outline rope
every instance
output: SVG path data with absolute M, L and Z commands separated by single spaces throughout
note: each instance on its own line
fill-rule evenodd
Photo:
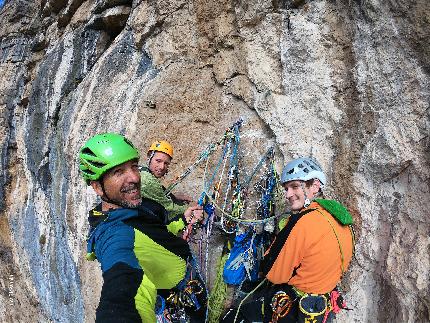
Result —
M 199 257 L 200 263 L 203 267 L 204 262 L 205 274 L 205 280 L 207 280 L 207 273 L 208 255 L 208 251 L 209 237 L 212 231 L 213 217 L 214 210 L 210 211 L 205 208 L 205 210 L 208 215 L 208 217 L 205 224 L 203 225 L 205 229 L 205 256 L 203 257 L 202 241 L 200 241 L 199 246 Z M 207 184 L 205 180 L 203 184 L 204 189 L 199 199 L 198 204 L 203 206 L 208 203 L 205 202 L 206 198 L 207 200 L 211 199 L 207 192 L 208 188 L 213 185 L 212 184 L 215 178 L 216 173 L 224 159 L 226 160 L 226 156 L 230 149 L 230 138 L 225 144 L 222 155 L 216 166 L 211 178 Z M 208 168 L 209 163 L 210 159 L 208 158 L 205 165 L 204 174 L 204 179 L 207 178 Z M 224 163 L 223 169 L 225 166 L 225 161 Z M 215 200 L 217 197 L 215 195 Z
M 270 157 L 272 158 L 273 157 L 274 149 L 273 147 L 270 147 L 263 156 L 254 168 L 250 175 L 246 180 L 244 186 L 247 189 L 250 183 L 252 178 L 255 174 L 261 167 L 264 161 Z
M 227 294 L 227 286 L 223 279 L 223 269 L 227 260 L 229 256 L 228 253 L 220 257 L 218 265 L 216 278 L 215 283 L 208 301 L 208 309 L 209 313 L 207 322 L 212 323 L 218 323 L 221 315 L 224 309 L 224 304 Z
M 230 136 L 235 127 L 239 127 L 243 124 L 243 119 L 239 118 L 231 127 L 227 129 L 221 138 L 215 143 L 210 144 L 200 155 L 197 160 L 191 165 L 180 175 L 175 179 L 174 183 L 170 184 L 165 191 L 165 195 L 167 196 L 173 191 L 175 187 L 185 179 L 199 164 L 210 156 L 216 149 L 220 144 L 224 142 L 227 137 Z
M 236 314 L 233 323 L 236 323 L 237 318 L 241 307 L 246 299 L 251 295 L 259 288 L 260 288 L 267 279 L 268 278 L 264 278 L 253 290 L 244 297 L 240 303 L 236 312 Z
M 283 213 L 269 217 L 265 219 L 254 220 L 250 219 L 239 219 L 222 210 L 222 208 L 217 205 L 214 201 L 208 194 L 207 192 L 202 192 L 205 193 L 208 199 L 214 206 L 217 210 L 221 212 L 221 214 L 229 219 L 238 223 L 246 225 L 263 224 L 279 217 L 285 214 L 286 213 Z
M 340 242 L 339 237 L 332 223 L 328 217 L 322 212 L 320 210 L 316 209 L 316 211 L 318 211 L 329 223 L 336 237 L 340 251 L 341 259 L 341 265 L 342 277 L 345 272 L 344 267 L 344 256 L 342 247 Z

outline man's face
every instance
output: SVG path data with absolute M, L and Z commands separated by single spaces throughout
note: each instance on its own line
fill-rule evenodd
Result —
M 318 180 L 314 180 L 314 182 L 308 187 L 306 187 L 305 182 L 297 180 L 296 181 L 292 181 L 282 184 L 285 190 L 285 194 L 286 198 L 290 205 L 291 211 L 300 211 L 304 207 L 305 199 L 305 193 L 307 198 L 312 199 L 319 190 L 320 184 Z
M 121 205 L 109 203 L 109 208 L 118 208 L 123 206 L 130 207 L 136 207 L 141 203 L 140 182 L 140 178 L 138 162 L 137 160 L 133 160 L 124 163 L 113 168 L 103 175 L 103 179 L 104 190 L 108 199 L 114 202 L 119 202 Z M 92 182 L 92 186 L 98 195 L 103 196 L 104 194 L 100 182 Z
M 152 174 L 157 178 L 162 178 L 168 171 L 169 165 L 170 167 L 171 158 L 170 156 L 162 152 L 155 152 L 155 153 L 151 159 L 148 167 Z

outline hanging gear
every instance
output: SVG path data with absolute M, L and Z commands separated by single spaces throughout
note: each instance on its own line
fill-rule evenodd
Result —
M 104 173 L 113 168 L 130 160 L 139 159 L 139 152 L 128 139 L 121 135 L 113 133 L 102 134 L 96 135 L 89 139 L 80 150 L 79 156 L 80 158 L 80 170 L 83 177 L 89 186 L 90 181 L 96 181 L 100 179 Z
M 166 301 L 170 304 L 174 304 L 176 306 L 184 307 L 188 307 L 193 309 L 197 311 L 200 309 L 203 304 L 201 304 L 197 296 L 204 293 L 204 288 L 202 284 L 199 280 L 193 279 L 186 282 L 185 287 L 176 291 L 172 291 Z
M 176 178 L 174 182 L 167 187 L 166 191 L 166 195 L 172 192 L 175 187 L 183 180 L 203 161 L 208 159 L 211 154 L 215 151 L 218 146 L 225 142 L 226 138 L 230 137 L 234 127 L 239 126 L 239 128 L 242 123 L 244 119 L 240 118 L 229 128 L 225 132 L 222 136 L 216 143 L 212 143 L 203 151 L 195 162 L 185 170 L 186 171 Z
M 291 161 L 284 167 L 281 178 L 281 184 L 292 181 L 297 180 L 305 181 L 313 179 L 318 179 L 323 187 L 326 183 L 326 177 L 323 172 L 321 167 L 315 159 L 308 157 L 310 158 L 301 158 L 295 159 Z
M 162 141 L 157 141 L 153 142 L 148 150 L 148 154 L 149 154 L 153 155 L 149 158 L 153 158 L 152 157 L 155 152 L 162 152 L 166 154 L 172 158 L 173 160 L 173 148 L 171 144 L 166 141 L 160 140 Z
M 261 218 L 265 219 L 270 217 L 274 215 L 274 195 L 276 186 L 278 182 L 277 174 L 273 163 L 274 153 L 273 146 L 265 153 L 265 158 L 270 164 L 267 173 L 263 179 L 263 183 L 257 187 L 257 191 L 260 191 L 261 197 L 257 211 L 257 215 Z
M 166 305 L 166 301 L 162 296 L 158 295 L 157 294 L 155 307 L 156 321 L 158 323 L 172 323 L 172 319 L 170 315 L 169 311 Z
M 321 323 L 326 323 L 331 312 L 335 313 L 333 314 L 338 314 L 341 310 L 345 309 L 346 310 L 351 310 L 353 309 L 347 307 L 346 303 L 343 298 L 343 297 L 337 288 L 330 293 L 330 303 L 324 316 L 323 322 Z
M 273 314 L 272 315 L 272 319 L 271 323 L 275 323 L 281 318 L 285 317 L 291 310 L 294 303 L 296 299 L 293 299 L 290 295 L 283 291 L 278 291 L 273 295 L 272 300 L 270 304 Z
M 166 307 L 170 321 L 176 323 L 189 322 L 189 319 L 205 320 L 208 293 L 198 271 L 194 258 L 190 258 L 187 263 L 187 270 L 184 279 L 173 289 L 170 292 L 166 298 Z
M 277 174 L 273 164 L 273 147 L 269 148 L 268 150 L 253 169 L 251 173 L 246 179 L 242 185 L 239 179 L 237 146 L 232 151 L 227 187 L 226 191 L 223 194 L 225 202 L 221 205 L 217 204 L 214 198 L 205 189 L 204 196 L 215 209 L 220 212 L 221 220 L 221 226 L 224 231 L 229 234 L 233 233 L 238 230 L 238 225 L 244 225 L 253 227 L 259 224 L 266 225 L 269 231 L 273 232 L 270 227 L 274 228 L 273 220 L 279 215 L 274 215 L 274 203 L 275 191 L 279 183 Z M 264 161 L 270 162 L 269 170 L 262 180 L 263 183 L 256 188 L 256 191 L 260 191 L 262 195 L 261 200 L 258 204 L 256 212 L 258 219 L 250 219 L 244 218 L 245 211 L 248 206 L 246 202 L 249 198 L 247 192 L 251 180 L 262 166 Z M 227 200 L 230 201 L 231 208 L 227 211 Z M 238 138 L 238 134 L 234 137 Z
M 257 259 L 257 247 L 261 238 L 251 231 L 246 232 L 236 236 L 230 255 L 224 267 L 223 278 L 226 283 L 232 285 L 240 285 L 247 279 L 250 281 L 256 281 L 258 278 L 258 263 L 259 259 Z

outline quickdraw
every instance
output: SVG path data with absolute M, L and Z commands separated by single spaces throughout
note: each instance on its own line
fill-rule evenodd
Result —
M 167 320 L 167 322 L 188 322 L 185 308 L 191 308 L 197 311 L 204 305 L 199 300 L 197 295 L 201 295 L 205 292 L 205 288 L 199 280 L 195 279 L 190 279 L 183 290 L 178 290 L 172 291 L 165 301 L 166 302 L 163 318 Z
M 203 304 L 200 304 L 196 296 L 204 292 L 204 288 L 198 279 L 188 281 L 184 290 L 174 292 L 172 291 L 166 301 L 170 304 L 174 305 L 174 306 L 195 308 L 195 310 L 199 310 Z
M 296 299 L 293 300 L 290 295 L 283 291 L 277 291 L 272 298 L 270 305 L 273 311 L 271 323 L 276 323 L 281 318 L 285 317 L 290 311 L 292 307 L 295 300 Z

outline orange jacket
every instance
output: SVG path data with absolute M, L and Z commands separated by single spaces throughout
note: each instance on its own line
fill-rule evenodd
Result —
M 353 251 L 353 240 L 352 233 L 349 227 L 342 225 L 328 212 L 317 203 L 313 202 L 306 210 L 311 209 L 316 209 L 303 215 L 298 221 L 293 228 L 266 277 L 271 282 L 275 284 L 280 284 L 287 283 L 295 287 L 304 292 L 321 294 L 329 292 L 334 289 L 341 278 L 342 274 L 341 254 L 338 241 L 334 232 L 333 227 L 336 232 L 342 249 L 344 261 L 343 266 L 345 272 L 351 260 Z M 296 269 L 296 274 L 293 276 L 294 269 Z

